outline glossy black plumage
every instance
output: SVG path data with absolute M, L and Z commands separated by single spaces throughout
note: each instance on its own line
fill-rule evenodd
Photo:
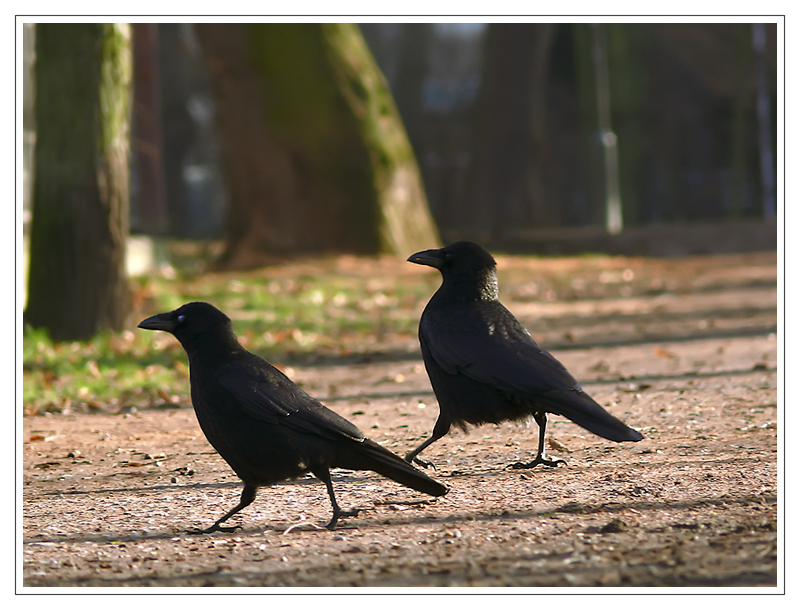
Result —
M 265 360 L 243 348 L 236 337 L 230 320 L 224 313 L 207 303 L 189 303 L 174 311 L 154 316 L 141 322 L 139 328 L 169 331 L 180 341 L 189 358 L 192 402 L 200 425 L 208 440 L 245 484 L 240 503 L 204 532 L 229 529 L 219 525 L 252 502 L 259 487 L 294 478 L 310 471 L 326 484 L 333 509 L 333 517 L 327 527 L 333 530 L 339 517 L 356 514 L 342 512 L 335 499 L 329 469 L 335 467 L 354 470 L 372 470 L 412 488 L 434 496 L 444 495 L 447 489 L 394 454 L 369 439 L 354 425 L 307 394 L 282 373 Z
M 444 281 L 427 305 L 420 320 L 419 337 L 424 362 L 439 404 L 440 414 L 431 436 L 406 456 L 406 460 L 429 465 L 416 457 L 422 450 L 446 434 L 452 424 L 462 427 L 534 417 L 540 428 L 538 453 L 533 462 L 512 464 L 517 468 L 530 468 L 540 463 L 554 465 L 564 460 L 546 460 L 543 451 L 547 413 L 560 414 L 595 434 L 614 441 L 640 441 L 642 435 L 612 416 L 589 396 L 561 363 L 536 343 L 525 328 L 499 301 L 495 260 L 479 245 L 469 242 L 458 242 L 444 248 L 424 251 L 411 256 L 408 261 L 440 269 Z

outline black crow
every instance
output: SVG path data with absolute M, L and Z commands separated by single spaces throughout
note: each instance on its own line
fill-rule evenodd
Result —
M 358 511 L 343 512 L 336 502 L 329 469 L 335 467 L 353 470 L 372 470 L 416 490 L 435 496 L 444 495 L 448 489 L 391 452 L 365 437 L 357 427 L 307 394 L 282 373 L 266 361 L 244 349 L 235 335 L 231 321 L 224 313 L 207 303 L 195 302 L 184 305 L 174 311 L 153 316 L 140 323 L 139 328 L 171 332 L 187 352 L 190 365 L 191 397 L 198 421 L 207 439 L 242 480 L 244 487 L 239 504 L 208 528 L 197 532 L 232 531 L 236 528 L 223 528 L 219 525 L 254 501 L 258 488 L 296 477 L 309 471 L 325 483 L 333 509 L 333 517 L 326 527 L 334 529 L 339 517 L 356 515 Z
M 548 459 L 543 455 L 547 412 L 562 415 L 593 433 L 614 441 L 640 441 L 642 435 L 612 416 L 588 395 L 560 362 L 537 344 L 525 328 L 499 301 L 495 259 L 485 250 L 472 242 L 457 242 L 444 248 L 427 250 L 412 255 L 407 261 L 438 268 L 444 280 L 423 311 L 419 327 L 419 338 L 424 362 L 439 405 L 440 413 L 431 436 L 404 458 L 423 466 L 433 465 L 416 457 L 420 452 L 447 433 L 453 423 L 466 431 L 467 424 L 478 425 L 533 417 L 539 427 L 538 453 L 532 462 L 510 464 L 514 468 L 531 468 L 539 464 L 554 466 L 565 461 Z

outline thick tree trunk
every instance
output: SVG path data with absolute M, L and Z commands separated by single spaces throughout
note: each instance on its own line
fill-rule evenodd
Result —
M 30 250 L 29 298 L 24 320 L 35 327 L 47 327 L 55 340 L 88 339 L 98 330 L 122 328 L 129 304 L 124 262 L 125 241 L 128 233 L 128 170 L 130 90 L 132 70 L 129 26 L 121 24 L 38 24 L 36 31 L 36 114 L 37 136 Z
M 548 197 L 548 175 L 550 168 L 547 139 L 547 87 L 548 65 L 556 27 L 552 24 L 490 24 L 486 37 L 483 73 L 474 143 L 472 187 L 467 217 L 473 220 L 469 232 L 482 241 L 496 238 L 509 227 L 529 226 L 544 227 L 558 225 L 559 211 Z M 502 196 L 503 204 L 496 202 Z
M 561 225 L 557 201 L 547 195 L 553 190 L 548 188 L 548 174 L 550 169 L 547 131 L 548 115 L 548 95 L 549 67 L 553 43 L 558 25 L 551 23 L 531 24 L 532 67 L 529 73 L 522 76 L 529 79 L 530 100 L 527 119 L 528 139 L 527 161 L 525 170 L 528 192 L 527 212 L 524 219 L 533 227 Z
M 346 251 L 361 253 L 393 252 L 404 255 L 439 241 L 429 212 L 416 162 L 387 85 L 356 26 L 351 24 L 204 24 L 196 26 L 211 66 L 218 108 L 225 172 L 231 199 L 226 234 L 227 246 L 219 265 L 229 268 L 259 266 L 276 254 L 301 252 Z

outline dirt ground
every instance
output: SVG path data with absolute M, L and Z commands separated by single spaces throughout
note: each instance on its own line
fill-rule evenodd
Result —
M 49 415 L 24 418 L 22 444 L 22 582 L 25 587 L 232 587 L 782 587 L 782 532 L 778 532 L 778 368 L 776 255 L 767 253 L 660 260 L 612 258 L 588 271 L 582 258 L 543 260 L 508 257 L 498 259 L 510 279 L 501 288 L 502 299 L 545 347 L 551 350 L 598 401 L 646 437 L 639 443 L 616 444 L 595 436 L 561 417 L 551 417 L 548 434 L 549 453 L 566 459 L 569 465 L 518 472 L 505 467 L 536 452 L 537 427 L 509 424 L 453 432 L 422 453 L 437 466 L 430 474 L 451 488 L 447 495 L 434 501 L 371 472 L 333 471 L 340 506 L 362 511 L 331 532 L 323 528 L 331 513 L 324 486 L 311 476 L 262 490 L 253 504 L 230 521 L 241 526 L 235 533 L 188 535 L 187 529 L 211 524 L 238 501 L 240 482 L 204 439 L 187 400 L 164 409 L 123 409 L 118 413 Z M 404 345 L 372 346 L 369 354 L 282 367 L 309 392 L 360 427 L 369 436 L 401 455 L 427 437 L 439 412 L 414 340 Z

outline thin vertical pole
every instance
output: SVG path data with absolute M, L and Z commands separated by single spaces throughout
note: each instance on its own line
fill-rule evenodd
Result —
M 593 36 L 593 56 L 595 68 L 597 95 L 599 137 L 603 148 L 605 169 L 606 197 L 606 227 L 609 234 L 617 234 L 621 232 L 623 225 L 622 208 L 620 190 L 617 137 L 612 128 L 611 119 L 611 106 L 608 61 L 606 49 L 605 30 L 603 24 L 592 24 Z

